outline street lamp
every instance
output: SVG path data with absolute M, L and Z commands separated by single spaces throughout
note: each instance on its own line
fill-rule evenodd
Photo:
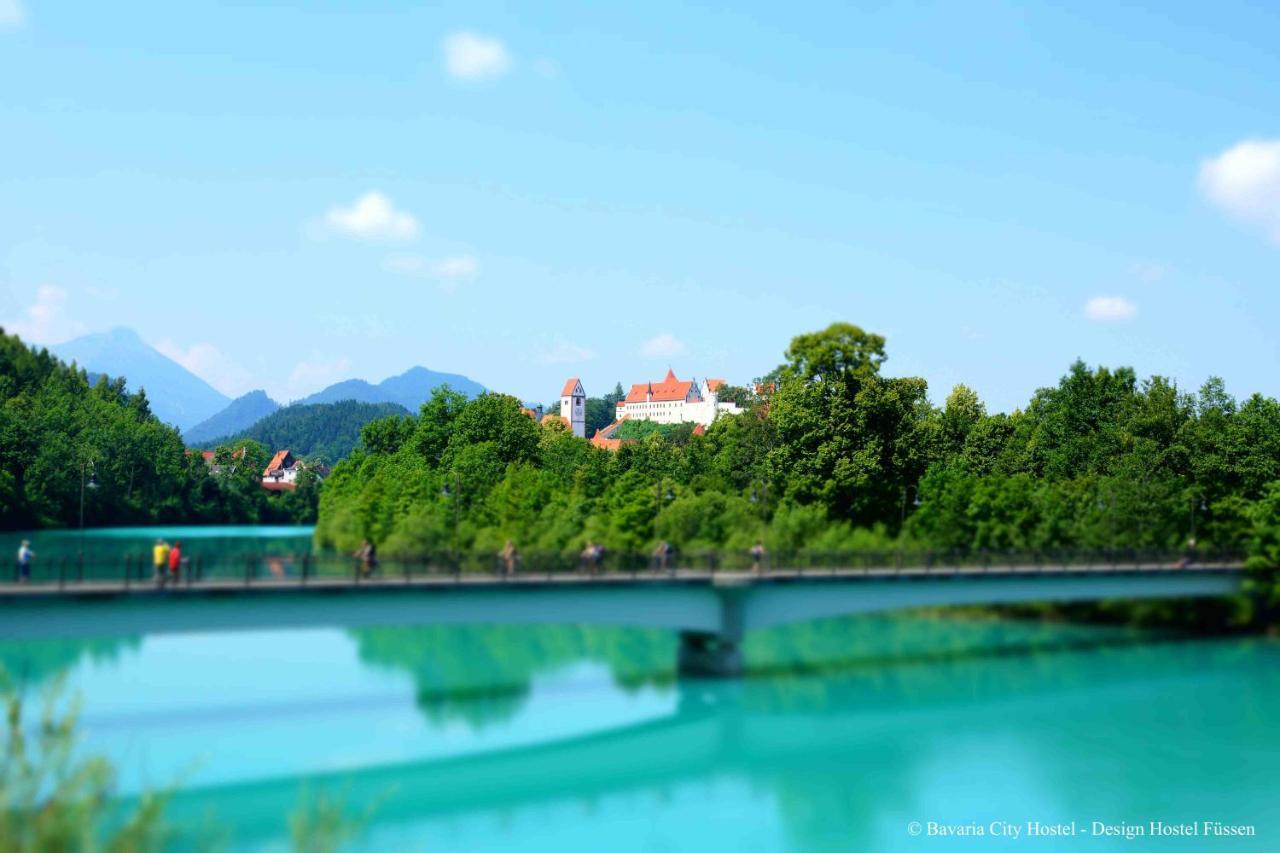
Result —
M 914 484 L 909 484 L 902 489 L 900 521 L 900 534 L 905 525 L 905 519 L 908 493 L 912 493 L 914 497 L 911 505 L 918 508 L 922 503 L 919 493 L 918 485 Z
M 454 552 L 455 560 L 457 560 L 457 537 L 459 522 L 459 503 L 461 495 L 458 475 L 455 471 L 453 475 L 453 488 L 451 489 L 447 479 L 443 486 L 441 494 L 453 503 L 453 525 L 451 535 L 451 545 Z M 456 566 L 460 571 L 460 561 Z
M 82 460 L 80 469 L 79 535 L 80 545 L 78 559 L 81 579 L 83 574 L 85 543 L 85 500 L 86 490 L 96 490 L 99 486 L 96 477 L 96 468 L 92 459 Z
M 1203 494 L 1193 492 L 1192 496 L 1190 514 L 1190 532 L 1189 547 L 1195 548 L 1197 539 L 1196 528 L 1197 520 L 1197 510 L 1202 513 L 1207 512 L 1208 507 L 1204 498 Z
M 753 484 L 750 499 L 753 503 L 759 504 L 762 526 L 767 526 L 768 498 L 768 485 L 767 481 L 761 480 Z

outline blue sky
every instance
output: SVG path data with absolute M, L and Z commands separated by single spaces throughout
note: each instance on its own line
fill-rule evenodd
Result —
M 457 372 L 531 400 L 554 398 L 567 375 L 580 375 L 592 395 L 666 371 L 744 382 L 776 365 L 791 336 L 845 319 L 888 336 L 890 373 L 925 376 L 937 401 L 962 380 L 996 409 L 1014 409 L 1078 358 L 1172 376 L 1190 388 L 1216 373 L 1237 393 L 1280 394 L 1280 280 L 1280 4 L 930 3 L 519 4 L 465 3 L 94 3 L 0 0 L 0 323 L 42 343 L 126 324 L 232 395 L 260 386 L 286 400 L 354 375 L 376 381 L 415 364 Z

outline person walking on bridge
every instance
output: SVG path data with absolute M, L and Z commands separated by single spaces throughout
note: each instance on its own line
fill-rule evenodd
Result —
M 670 542 L 662 539 L 657 545 L 652 553 L 654 569 L 660 571 L 670 568 L 672 555 L 674 549 Z
M 170 547 L 166 541 L 162 538 L 157 538 L 155 545 L 153 547 L 153 561 L 154 575 L 157 585 L 162 586 L 165 584 L 169 561 Z
M 754 573 L 759 574 L 763 571 L 766 550 L 762 541 L 758 541 L 750 550 L 752 561 L 752 569 Z
M 499 555 L 504 575 L 510 577 L 514 575 L 519 561 L 519 554 L 512 539 L 507 539 Z
M 19 584 L 24 584 L 29 581 L 32 561 L 35 556 L 35 552 L 31 549 L 29 540 L 22 540 L 16 556 L 16 579 Z
M 358 559 L 358 569 L 362 577 L 368 578 L 372 575 L 377 565 L 376 547 L 369 538 L 363 540 L 361 547 L 352 555 Z
M 603 553 L 603 547 L 597 544 L 592 541 L 588 541 L 580 555 L 581 563 L 587 574 L 594 576 L 599 573 L 600 564 Z
M 180 578 L 180 573 L 183 560 L 182 543 L 176 540 L 168 555 L 168 567 L 169 579 L 176 585 Z

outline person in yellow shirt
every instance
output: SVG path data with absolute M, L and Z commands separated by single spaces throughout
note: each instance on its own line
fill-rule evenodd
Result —
M 162 538 L 158 538 L 153 548 L 153 565 L 155 573 L 155 579 L 157 583 L 163 585 L 165 581 L 168 568 L 170 550 L 170 546 Z

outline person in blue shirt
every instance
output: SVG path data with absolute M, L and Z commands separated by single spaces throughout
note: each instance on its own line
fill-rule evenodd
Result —
M 29 540 L 22 540 L 16 556 L 18 575 L 18 583 L 25 583 L 29 580 L 32 561 L 35 556 L 35 552 L 31 549 Z

